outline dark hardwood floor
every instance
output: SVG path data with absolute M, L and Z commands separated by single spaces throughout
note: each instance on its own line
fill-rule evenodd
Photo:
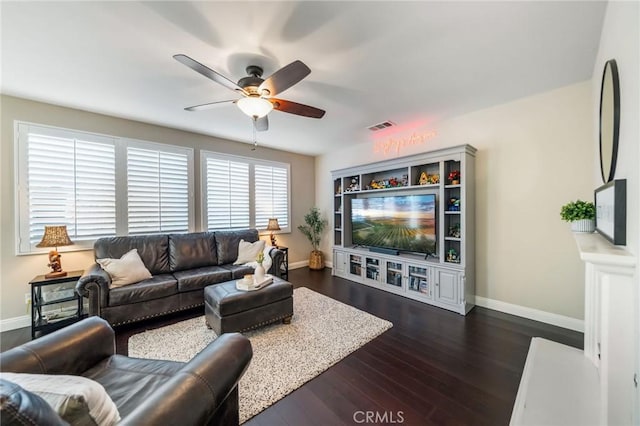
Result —
M 474 308 L 466 317 L 379 290 L 331 276 L 331 270 L 315 271 L 304 268 L 290 271 L 289 280 L 297 287 L 306 287 L 390 321 L 394 324 L 392 328 L 247 422 L 249 426 L 293 425 L 383 424 L 434 425 L 508 425 L 531 337 L 542 337 L 582 349 L 583 334 L 479 307 Z M 196 310 L 116 329 L 118 353 L 127 354 L 127 342 L 130 335 L 203 314 L 201 310 Z M 0 345 L 3 351 L 30 339 L 29 328 L 0 333 Z

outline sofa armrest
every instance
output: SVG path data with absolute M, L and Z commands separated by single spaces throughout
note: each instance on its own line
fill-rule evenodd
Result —
M 99 316 L 101 308 L 108 306 L 108 300 L 109 290 L 111 282 L 111 278 L 107 272 L 102 269 L 100 265 L 96 263 L 91 266 L 78 281 L 76 285 L 76 292 L 81 296 L 89 299 L 89 315 L 93 316 L 95 315 Z
M 97 317 L 90 317 L 59 330 L 4 352 L 0 354 L 0 369 L 7 372 L 45 374 L 58 374 L 79 375 L 99 362 L 115 353 L 115 335 L 113 330 L 105 320 Z
M 273 247 L 269 253 L 269 254 L 272 259 L 272 264 L 270 269 L 266 272 L 276 277 L 282 278 L 282 271 L 280 270 L 280 266 L 284 260 L 285 253 L 277 248 Z
M 119 425 L 164 424 L 168 425 L 195 424 L 203 425 L 208 423 L 218 409 L 233 392 L 249 364 L 252 357 L 252 350 L 250 340 L 238 333 L 227 333 L 212 342 L 190 361 L 171 379 L 121 421 Z

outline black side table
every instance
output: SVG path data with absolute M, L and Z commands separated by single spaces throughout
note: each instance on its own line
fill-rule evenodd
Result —
M 281 273 L 281 278 L 285 280 L 288 280 L 288 247 L 280 246 L 276 246 L 277 249 L 283 251 L 284 253 L 283 259 L 280 265 L 279 264 L 279 269 Z
M 30 282 L 31 290 L 31 330 L 32 340 L 36 337 L 37 332 L 43 335 L 76 322 L 87 316 L 83 311 L 83 304 L 82 297 L 77 294 L 75 290 L 75 286 L 78 280 L 82 275 L 84 271 L 80 270 L 70 272 L 64 277 L 46 279 L 44 275 L 37 276 Z M 59 311 L 55 311 L 43 312 L 43 307 L 58 305 L 75 301 L 78 303 L 70 309 L 63 309 L 61 305 Z

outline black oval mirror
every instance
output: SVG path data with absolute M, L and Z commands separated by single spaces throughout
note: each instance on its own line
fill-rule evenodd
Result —
M 605 63 L 601 84 L 599 136 L 600 160 L 602 178 L 604 183 L 614 180 L 618 148 L 619 129 L 620 117 L 620 92 L 618 71 L 616 61 L 613 58 Z

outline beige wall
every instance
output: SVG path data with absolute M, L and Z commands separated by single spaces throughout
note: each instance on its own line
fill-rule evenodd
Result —
M 1 96 L 0 101 L 1 114 L 0 185 L 0 269 L 0 319 L 5 320 L 27 314 L 23 295 L 30 290 L 28 283 L 34 276 L 47 272 L 47 255 L 15 256 L 15 223 L 14 128 L 14 120 L 24 121 L 110 135 L 185 146 L 194 148 L 196 208 L 196 227 L 201 223 L 201 213 L 199 175 L 200 149 L 291 163 L 292 223 L 292 233 L 278 235 L 278 243 L 289 247 L 290 262 L 306 261 L 311 247 L 305 237 L 297 230 L 297 226 L 304 223 L 304 215 L 315 202 L 314 181 L 314 157 L 260 147 L 255 151 L 251 151 L 251 145 L 123 119 L 6 96 Z M 63 254 L 64 270 L 84 269 L 93 262 L 92 251 L 82 251 Z
M 477 268 L 476 291 L 479 296 L 582 320 L 584 310 L 583 267 L 578 258 L 575 243 L 568 225 L 560 220 L 559 213 L 561 205 L 578 198 L 592 200 L 592 166 L 594 162 L 591 82 L 585 82 L 472 113 L 415 130 L 419 134 L 434 130 L 438 135 L 424 144 L 404 147 L 399 156 L 468 143 L 478 148 L 476 163 L 476 226 L 477 230 L 476 261 Z M 373 152 L 373 141 L 345 141 L 347 148 L 316 159 L 316 191 L 319 205 L 324 213 L 331 212 L 332 202 L 331 170 L 391 158 Z M 330 255 L 333 235 L 329 231 L 323 241 L 323 251 Z M 393 135 L 396 140 L 409 134 Z

